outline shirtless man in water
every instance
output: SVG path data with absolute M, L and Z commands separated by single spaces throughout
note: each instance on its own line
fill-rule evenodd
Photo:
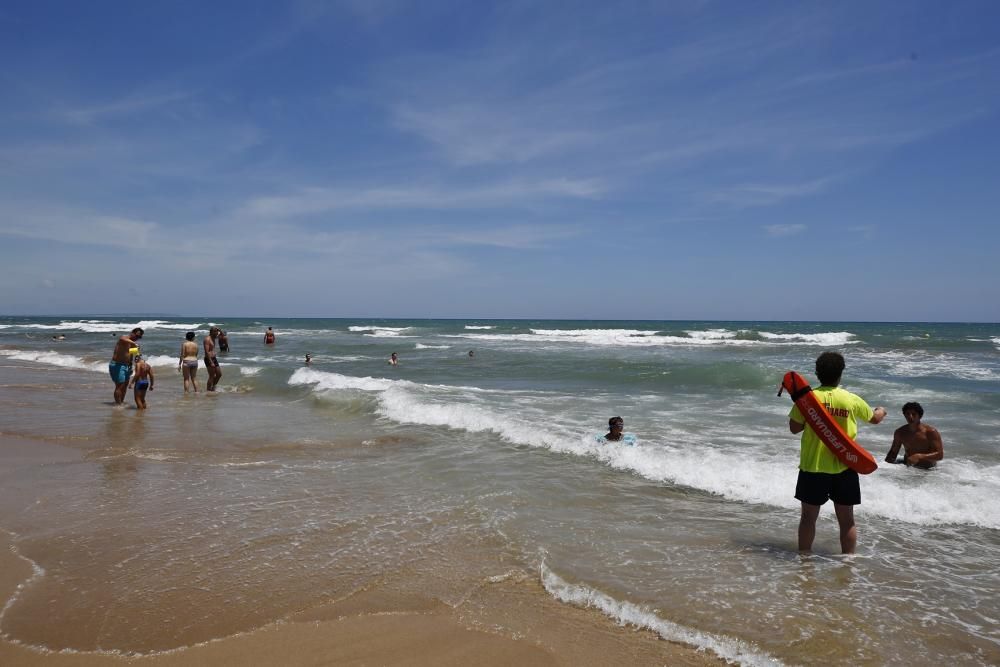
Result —
M 114 398 L 115 403 L 121 405 L 124 401 L 132 371 L 132 358 L 139 352 L 137 342 L 144 336 L 144 329 L 137 327 L 132 330 L 130 334 L 119 337 L 114 350 L 112 359 L 109 365 L 109 373 L 115 385 Z M 135 349 L 136 353 L 130 353 L 131 349 Z
M 927 469 L 934 467 L 938 461 L 943 459 L 943 445 L 941 437 L 937 429 L 930 425 L 921 423 L 924 411 L 921 405 L 916 402 L 909 402 L 902 406 L 902 412 L 907 422 L 905 426 L 896 429 L 891 447 L 885 459 L 888 463 L 895 463 L 900 446 L 904 447 L 905 454 L 904 461 L 906 465 Z
M 208 392 L 213 392 L 222 375 L 218 360 L 216 356 L 216 342 L 222 330 L 218 327 L 214 326 L 210 328 L 209 335 L 204 337 L 203 343 L 204 353 L 204 361 L 209 377 L 206 388 Z

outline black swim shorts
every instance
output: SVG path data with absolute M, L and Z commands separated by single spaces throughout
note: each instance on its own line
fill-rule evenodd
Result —
M 828 499 L 839 505 L 859 505 L 861 501 L 859 474 L 855 471 L 849 469 L 837 474 L 808 472 L 799 470 L 795 493 L 795 498 L 807 504 L 820 506 L 826 503 Z
M 216 357 L 204 357 L 204 361 L 206 368 L 219 368 L 219 363 Z

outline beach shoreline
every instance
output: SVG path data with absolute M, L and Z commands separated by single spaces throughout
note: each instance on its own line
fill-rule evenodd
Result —
M 0 616 L 0 665 L 96 667 L 125 664 L 172 665 L 314 664 L 349 665 L 381 664 L 404 665 L 582 665 L 627 664 L 717 665 L 725 662 L 701 649 L 661 639 L 649 630 L 624 627 L 595 610 L 560 603 L 546 592 L 537 573 L 517 566 L 503 565 L 502 574 L 483 581 L 471 582 L 464 598 L 456 603 L 409 591 L 420 589 L 419 572 L 396 571 L 335 602 L 288 613 L 256 628 L 190 645 L 144 653 L 120 652 L 109 637 L 107 648 L 95 651 L 53 650 L 26 644 L 6 633 Z M 6 496 L 0 509 L 0 594 L 5 614 L 16 608 L 17 598 L 47 574 L 19 552 L 16 537 L 7 527 L 4 518 L 22 510 L 28 499 Z M 0 465 L 27 481 L 42 468 L 73 463 L 83 458 L 79 450 L 39 439 L 0 434 Z

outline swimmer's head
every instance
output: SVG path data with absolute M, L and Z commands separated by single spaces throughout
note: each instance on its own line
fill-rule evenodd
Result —
M 144 334 L 144 330 L 139 327 L 135 327 L 131 332 L 131 336 L 133 340 L 137 340 L 142 338 Z
M 218 337 L 218 336 L 221 332 L 220 328 L 216 326 L 212 326 L 209 331 L 211 337 L 214 338 Z
M 616 427 L 623 428 L 624 424 L 623 418 L 619 416 L 616 416 L 609 419 L 608 423 L 609 425 L 609 429 L 612 429 Z
M 185 337 L 187 341 L 193 341 L 195 337 L 195 332 L 191 331 L 186 333 Z
M 914 411 L 922 418 L 924 414 L 924 410 L 921 405 L 917 402 L 908 402 L 903 405 L 901 410 L 904 415 L 910 411 Z

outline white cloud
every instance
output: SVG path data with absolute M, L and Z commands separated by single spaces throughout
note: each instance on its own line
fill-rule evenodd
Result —
M 834 182 L 839 180 L 840 176 L 829 176 L 801 183 L 785 184 L 744 184 L 710 192 L 707 196 L 710 201 L 727 205 L 738 208 L 773 205 L 788 199 L 817 194 L 824 191 Z
M 502 206 L 519 206 L 529 201 L 550 198 L 592 199 L 599 197 L 605 189 L 602 183 L 593 179 L 578 179 L 559 178 L 530 182 L 509 182 L 476 187 L 422 187 L 392 186 L 354 189 L 350 188 L 302 187 L 287 195 L 257 197 L 250 200 L 237 211 L 236 216 L 275 219 L 284 219 L 339 210 L 362 210 L 411 209 L 434 210 L 471 209 Z
M 100 104 L 63 109 L 56 111 L 56 116 L 71 123 L 85 125 L 117 117 L 149 112 L 187 99 L 192 95 L 188 92 L 178 91 L 163 93 L 133 93 L 120 98 Z
M 64 207 L 46 207 L 41 205 L 29 206 L 19 208 L 8 206 L 0 208 L 0 236 L 5 235 L 37 240 L 58 242 L 66 244 L 131 248 L 146 248 L 151 246 L 152 239 L 160 232 L 160 226 L 155 222 L 101 214 Z
M 807 226 L 803 224 L 774 224 L 770 225 L 765 225 L 764 228 L 769 236 L 780 237 L 796 235 L 804 232 L 807 228 Z

